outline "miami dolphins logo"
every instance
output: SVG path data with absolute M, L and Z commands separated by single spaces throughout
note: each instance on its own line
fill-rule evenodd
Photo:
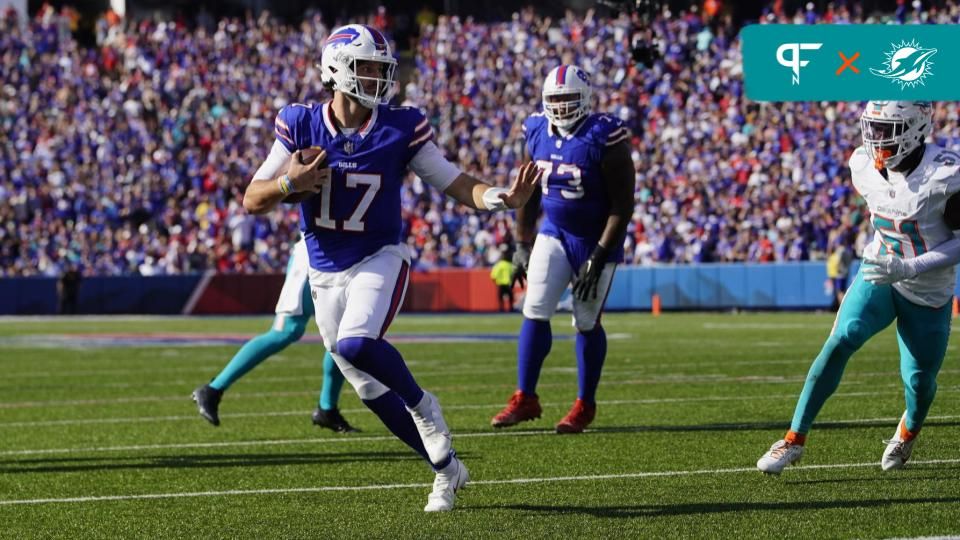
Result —
M 892 48 L 891 52 L 886 53 L 885 67 L 881 69 L 870 68 L 870 72 L 877 76 L 883 77 L 900 84 L 901 91 L 907 87 L 913 87 L 924 84 L 924 79 L 932 75 L 932 69 L 933 63 L 930 59 L 938 50 L 933 48 L 927 49 L 921 47 L 914 39 L 909 42 L 903 41 L 898 45 L 891 44 Z

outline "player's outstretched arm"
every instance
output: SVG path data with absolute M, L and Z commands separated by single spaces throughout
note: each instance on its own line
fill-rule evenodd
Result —
M 302 154 L 299 150 L 292 154 L 286 174 L 275 178 L 256 178 L 250 183 L 245 192 L 243 201 L 244 207 L 250 213 L 261 214 L 271 211 L 281 202 L 297 202 L 321 190 L 324 184 L 330 181 L 331 169 L 323 167 L 326 157 L 326 152 L 322 150 L 311 160 L 306 163 L 302 163 Z
M 462 173 L 443 191 L 447 195 L 472 208 L 496 211 L 522 207 L 527 202 L 538 187 L 542 171 L 531 161 L 522 166 L 509 188 L 500 188 L 492 186 L 466 173 Z
M 601 163 L 601 170 L 610 204 L 610 209 L 602 235 L 592 254 L 579 270 L 573 284 L 573 293 L 576 298 L 583 301 L 593 300 L 597 294 L 600 276 L 611 252 L 622 244 L 629 221 L 633 213 L 636 175 L 628 144 L 622 141 L 607 150 Z

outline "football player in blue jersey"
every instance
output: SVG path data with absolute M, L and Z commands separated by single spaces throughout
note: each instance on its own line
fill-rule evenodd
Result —
M 606 354 L 606 335 L 599 319 L 618 263 L 622 260 L 624 235 L 634 209 L 635 170 L 629 146 L 630 131 L 620 120 L 605 114 L 591 114 L 591 86 L 588 74 L 576 66 L 562 64 L 548 74 L 543 87 L 543 112 L 531 115 L 524 124 L 527 152 L 543 172 L 542 193 L 533 197 L 518 213 L 514 262 L 520 283 L 526 278 L 527 286 L 518 350 L 518 387 L 505 408 L 491 420 L 492 427 L 503 428 L 540 417 L 542 411 L 536 391 L 540 370 L 552 344 L 550 320 L 564 291 L 573 282 L 573 324 L 577 331 L 575 346 L 578 369 L 579 393 L 570 411 L 556 426 L 557 433 L 580 433 L 593 421 L 596 411 L 595 396 Z M 538 234 L 534 233 L 541 206 L 544 213 Z
M 217 376 L 208 384 L 201 385 L 192 394 L 201 416 L 215 426 L 220 426 L 219 405 L 225 391 L 234 383 L 266 359 L 298 341 L 303 335 L 309 320 L 314 316 L 314 308 L 307 280 L 309 266 L 306 243 L 301 239 L 295 246 L 287 267 L 285 280 L 276 308 L 276 317 L 270 330 L 246 342 Z M 344 379 L 331 355 L 326 353 L 323 360 L 323 381 L 319 403 L 311 418 L 315 425 L 343 433 L 359 431 L 350 425 L 339 411 L 338 402 Z
M 253 213 L 268 212 L 283 200 L 300 202 L 301 224 L 309 254 L 309 280 L 321 336 L 348 381 L 363 401 L 397 437 L 421 455 L 437 473 L 425 511 L 444 511 L 453 509 L 456 491 L 467 483 L 469 473 L 452 449 L 451 437 L 436 397 L 420 388 L 397 350 L 383 338 L 402 302 L 408 284 L 409 256 L 401 237 L 400 189 L 408 169 L 433 186 L 469 207 L 494 211 L 522 207 L 536 189 L 541 173 L 533 163 L 523 165 L 509 188 L 495 188 L 467 174 L 445 159 L 434 142 L 430 122 L 416 108 L 388 106 L 396 87 L 394 76 L 397 64 L 387 41 L 379 31 L 363 25 L 348 25 L 334 30 L 324 44 L 320 65 L 322 82 L 333 91 L 333 100 L 319 105 L 292 104 L 281 109 L 275 122 L 276 142 L 244 194 L 244 206 Z

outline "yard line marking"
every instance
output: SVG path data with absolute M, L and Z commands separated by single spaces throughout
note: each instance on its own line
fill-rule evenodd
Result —
M 656 375 L 648 378 L 604 381 L 604 386 L 643 385 L 655 385 L 674 382 L 693 383 L 793 384 L 805 381 L 805 376 L 777 376 L 771 375 L 749 376 L 706 375 L 700 376 L 673 375 Z M 0 402 L 0 409 L 39 408 L 46 407 L 100 405 L 178 401 L 189 399 L 189 389 L 185 389 L 185 397 L 180 395 L 166 396 L 143 396 L 103 399 L 54 400 L 46 401 Z M 863 379 L 889 377 L 899 380 L 896 373 L 892 372 L 869 372 L 848 374 L 843 383 L 848 386 L 865 382 Z M 315 392 L 301 391 L 288 391 L 286 392 L 254 392 L 232 394 L 238 397 L 284 397 L 308 395 L 315 395 Z M 444 385 L 430 385 L 435 394 L 445 391 L 458 391 L 468 387 L 461 385 Z M 490 384 L 471 384 L 469 389 L 492 388 L 506 388 L 510 384 L 498 383 Z M 538 386 L 550 388 L 570 386 L 566 381 L 554 383 L 543 383 Z M 957 387 L 940 387 L 939 392 L 953 392 Z M 940 374 L 954 374 L 960 370 L 941 370 Z
M 805 356 L 792 359 L 769 359 L 732 361 L 718 360 L 708 360 L 693 362 L 677 362 L 639 363 L 630 366 L 632 370 L 621 370 L 639 372 L 652 371 L 662 368 L 693 367 L 787 365 L 800 364 L 807 367 L 812 361 L 812 357 Z M 443 374 L 477 374 L 516 371 L 516 360 L 514 356 L 493 356 L 484 360 L 489 366 L 502 363 L 504 367 L 475 369 L 448 369 L 449 360 L 430 360 L 406 359 L 408 365 L 431 369 L 436 367 L 436 371 L 417 371 L 416 376 Z M 144 368 L 119 369 L 115 368 L 55 371 L 50 370 L 4 373 L 4 379 L 23 378 L 49 378 L 92 377 L 110 375 L 143 374 Z M 177 367 L 165 367 L 149 366 L 151 373 L 193 373 L 203 376 L 209 375 L 208 371 L 216 371 L 223 367 L 222 358 L 218 355 L 203 356 L 202 360 L 211 363 Z M 286 357 L 281 354 L 271 356 L 271 365 L 283 362 L 286 368 L 316 370 L 318 358 Z M 884 362 L 896 366 L 897 360 L 881 356 L 872 355 L 857 359 L 857 364 Z M 546 372 L 568 369 L 560 366 L 546 366 L 542 369 Z M 199 354 L 190 353 L 194 358 Z M 612 373 L 611 369 L 603 373 Z
M 357 491 L 368 491 L 422 488 L 431 488 L 433 483 L 408 483 L 400 484 L 345 486 L 326 486 L 291 488 L 277 488 L 169 493 L 154 493 L 130 495 L 87 496 L 79 497 L 0 500 L 0 506 L 15 505 L 28 505 L 161 499 L 178 498 L 286 494 L 297 493 L 311 493 Z M 668 471 L 657 471 L 609 474 L 502 479 L 472 481 L 468 484 L 473 487 L 540 483 L 637 479 L 707 475 L 737 474 L 757 471 L 756 467 L 739 467 L 735 468 Z M 872 462 L 794 466 L 793 470 L 813 470 L 858 468 L 879 466 L 876 462 Z M 919 460 L 913 462 L 914 465 L 936 465 L 960 463 L 960 458 L 955 459 Z
M 10 428 L 99 424 L 112 424 L 163 421 L 195 421 L 200 418 L 197 414 L 177 415 L 134 417 L 117 417 L 31 421 L 0 422 L 0 428 Z M 782 399 L 793 399 L 794 395 L 782 395 L 732 396 L 709 396 L 666 398 L 650 398 L 627 400 L 601 400 L 596 403 L 600 405 L 665 404 L 682 403 L 767 400 Z M 305 409 L 289 411 L 275 411 L 236 413 L 223 413 L 220 418 L 244 418 L 302 416 L 306 417 L 310 412 Z M 446 405 L 442 408 L 448 410 L 471 410 L 498 409 L 502 407 L 502 402 L 492 404 L 474 404 Z M 890 392 L 838 392 L 832 397 L 857 397 L 885 395 Z M 370 412 L 367 408 L 342 409 L 341 413 L 361 413 Z M 542 406 L 567 406 L 568 402 L 545 402 Z
M 797 382 L 806 379 L 800 375 L 794 376 L 770 375 L 731 375 L 722 373 L 695 375 L 676 373 L 649 374 L 646 370 L 614 370 L 604 371 L 607 376 L 625 376 L 630 375 L 643 377 L 640 379 L 613 381 L 604 384 L 644 384 L 668 381 L 697 382 L 764 382 L 776 384 Z M 72 388 L 100 388 L 123 389 L 153 387 L 189 387 L 196 384 L 197 380 L 177 379 L 137 382 L 84 383 L 71 385 Z M 462 375 L 512 373 L 516 371 L 515 367 L 505 368 L 477 370 L 424 371 L 415 373 L 418 378 L 435 377 L 449 377 L 453 375 Z M 298 376 L 283 376 L 257 377 L 258 383 L 280 383 L 299 382 L 304 380 L 304 375 Z M 881 372 L 865 372 L 850 374 L 850 380 L 887 377 L 891 376 L 891 372 L 883 371 Z M 544 369 L 543 373 L 556 374 L 577 373 L 577 367 L 553 367 Z M 943 369 L 939 372 L 944 375 L 960 373 L 960 370 Z
M 396 440 L 395 436 L 334 437 L 291 439 L 274 439 L 161 444 L 74 448 L 28 449 L 0 451 L 0 456 L 15 456 L 83 453 L 105 453 L 121 451 L 157 450 L 170 449 L 242 447 L 263 446 L 303 445 L 390 441 Z M 532 430 L 465 432 L 459 432 L 454 435 L 457 439 L 470 438 L 505 437 L 546 435 L 553 436 L 554 430 L 547 428 Z M 900 417 L 881 417 L 883 418 L 835 420 L 824 419 L 814 423 L 814 427 L 825 424 L 866 425 L 878 422 L 890 422 L 892 426 Z M 731 430 L 739 428 L 769 424 L 773 426 L 778 422 L 754 422 L 721 424 Z M 615 425 L 609 428 L 587 429 L 586 433 L 605 434 L 614 434 L 621 433 Z M 928 416 L 928 420 L 946 420 L 960 418 L 960 415 Z M 662 426 L 651 425 L 646 427 L 653 431 Z M 681 427 L 697 428 L 696 424 Z

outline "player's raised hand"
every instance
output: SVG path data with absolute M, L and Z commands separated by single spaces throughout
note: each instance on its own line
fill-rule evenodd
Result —
M 888 255 L 879 255 L 875 257 L 864 256 L 862 263 L 864 267 L 862 271 L 865 280 L 875 285 L 883 285 L 892 284 L 905 279 L 909 279 L 914 277 L 918 274 L 915 268 L 906 260 Z
M 323 185 L 329 182 L 331 177 L 331 171 L 328 167 L 324 167 L 327 155 L 326 150 L 320 149 L 313 158 L 308 157 L 315 149 L 297 150 L 293 155 L 286 174 L 290 178 L 293 193 L 308 192 L 316 193 L 322 189 Z
M 522 166 L 513 182 L 507 192 L 499 194 L 499 197 L 508 208 L 520 208 L 526 203 L 534 192 L 538 187 L 543 171 L 531 161 Z

